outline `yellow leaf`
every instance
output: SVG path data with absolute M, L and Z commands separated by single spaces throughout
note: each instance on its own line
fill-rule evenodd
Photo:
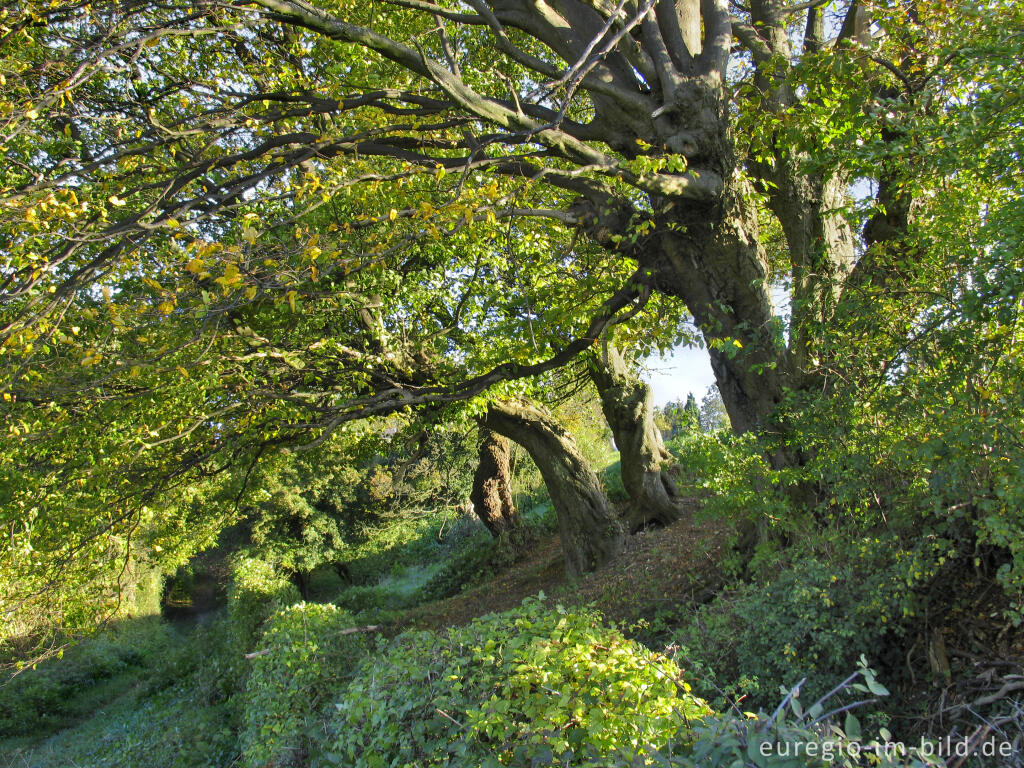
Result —
M 226 296 L 232 286 L 240 282 L 242 279 L 237 265 L 230 263 L 225 268 L 225 272 L 223 276 L 215 279 L 215 282 L 221 285 Z
M 197 257 L 191 260 L 185 267 L 186 271 L 198 275 L 204 271 L 204 261 Z
M 254 227 L 246 225 L 242 231 L 242 238 L 250 245 L 254 244 L 258 237 L 258 231 Z
M 294 290 L 287 292 L 286 296 L 289 306 L 292 312 L 296 312 L 296 301 L 295 303 L 297 292 Z
M 103 296 L 106 301 L 110 301 L 112 296 L 111 287 L 104 285 L 101 289 Z
M 33 120 L 38 119 L 39 115 L 38 111 L 34 109 L 31 109 L 26 112 L 26 116 L 29 120 Z
M 397 209 L 391 208 L 388 215 L 390 220 L 393 221 L 397 218 L 398 214 L 398 213 Z
M 176 369 L 181 375 L 182 377 L 187 378 L 189 377 L 188 371 L 183 367 L 181 366 L 177 366 Z
M 126 205 L 126 201 L 120 198 L 115 195 L 111 195 L 107 200 L 113 205 L 119 207 Z
M 164 315 L 168 315 L 172 313 L 174 309 L 174 304 L 170 301 L 165 301 L 159 304 L 157 308 L 160 313 Z
M 255 297 L 258 291 L 256 286 L 251 285 L 246 287 L 245 291 L 245 295 L 247 299 L 251 300 Z

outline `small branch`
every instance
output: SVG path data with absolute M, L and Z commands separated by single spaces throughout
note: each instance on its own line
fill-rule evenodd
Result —
M 335 633 L 336 636 L 344 636 L 359 633 L 379 631 L 383 625 L 368 625 L 364 626 L 348 628 Z M 271 648 L 261 649 L 261 650 L 245 654 L 243 658 L 250 660 L 273 653 Z
M 349 635 L 358 633 L 375 632 L 382 629 L 383 625 L 367 625 L 365 626 L 348 628 L 335 633 L 339 636 Z

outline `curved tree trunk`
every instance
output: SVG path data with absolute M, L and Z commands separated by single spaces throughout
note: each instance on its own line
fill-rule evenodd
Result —
M 681 511 L 675 502 L 679 492 L 674 484 L 660 468 L 669 457 L 660 432 L 654 422 L 650 387 L 641 380 L 615 347 L 607 345 L 600 356 L 596 356 L 590 374 L 600 395 L 603 412 L 612 430 L 619 453 L 623 484 L 631 500 L 628 521 L 631 530 L 637 530 L 652 521 L 665 525 L 678 519 Z
M 510 451 L 507 439 L 481 424 L 479 428 L 479 461 L 475 474 L 470 498 L 474 511 L 493 536 L 497 537 L 518 527 L 521 522 L 514 507 L 510 486 Z
M 557 513 L 560 534 L 568 576 L 574 577 L 597 568 L 617 555 L 621 549 L 623 538 L 622 529 L 613 515 L 598 478 L 581 455 L 572 436 L 549 415 L 531 405 L 506 403 L 492 403 L 484 419 L 484 424 L 494 431 L 520 444 L 528 451 L 540 470 Z

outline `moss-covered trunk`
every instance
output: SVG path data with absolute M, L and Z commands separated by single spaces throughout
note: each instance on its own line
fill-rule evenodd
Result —
M 572 436 L 550 415 L 531 405 L 507 403 L 492 403 L 484 419 L 485 426 L 522 445 L 529 453 L 540 470 L 556 511 L 567 573 L 571 578 L 595 569 L 619 554 L 623 539 L 623 531 L 611 510 L 598 478 L 581 454 Z

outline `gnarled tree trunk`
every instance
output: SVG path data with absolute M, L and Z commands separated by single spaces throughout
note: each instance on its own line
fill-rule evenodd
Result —
M 666 205 L 657 219 L 657 237 L 642 256 L 641 265 L 649 270 L 659 291 L 682 298 L 707 341 L 713 371 L 734 431 L 741 434 L 750 430 L 771 428 L 774 410 L 784 398 L 792 376 L 790 357 L 783 337 L 781 324 L 774 317 L 770 297 L 767 259 L 760 244 L 757 216 L 744 181 L 735 177 L 726 184 L 719 199 L 708 203 L 682 206 Z M 708 279 L 694 279 L 699 273 Z
M 613 515 L 598 478 L 585 461 L 571 435 L 550 415 L 531 405 L 507 403 L 492 403 L 483 421 L 488 428 L 520 444 L 528 451 L 540 470 L 556 510 L 567 573 L 571 578 L 593 570 L 615 557 L 620 551 L 623 539 L 622 529 Z
M 510 451 L 507 439 L 481 424 L 479 428 L 479 461 L 475 474 L 470 498 L 474 511 L 493 536 L 497 537 L 518 527 L 521 522 L 514 506 L 510 488 Z
M 594 360 L 589 372 L 600 395 L 603 412 L 612 430 L 619 453 L 623 485 L 630 498 L 630 510 L 626 520 L 632 531 L 652 522 L 667 524 L 679 518 L 680 510 L 675 501 L 679 490 L 661 469 L 668 456 L 660 431 L 654 422 L 650 387 L 640 379 L 618 350 L 609 344 Z

